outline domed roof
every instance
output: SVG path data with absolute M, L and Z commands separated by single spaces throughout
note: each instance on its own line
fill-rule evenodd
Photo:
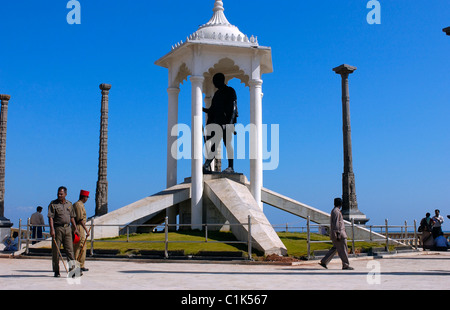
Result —
M 223 2 L 220 0 L 215 0 L 213 11 L 213 15 L 207 23 L 200 26 L 196 32 L 187 37 L 186 42 L 202 41 L 206 43 L 215 43 L 235 45 L 258 46 L 257 37 L 251 36 L 250 38 L 239 30 L 238 28 L 230 23 L 225 16 L 224 11 Z M 183 44 L 183 42 L 181 42 L 172 47 L 174 49 Z

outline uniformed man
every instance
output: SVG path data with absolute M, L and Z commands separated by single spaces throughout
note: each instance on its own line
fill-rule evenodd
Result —
M 348 252 L 347 243 L 347 235 L 345 229 L 345 225 L 342 214 L 340 209 L 342 206 L 342 198 L 334 198 L 334 207 L 331 213 L 330 222 L 330 238 L 333 244 L 333 246 L 319 263 L 323 267 L 327 269 L 328 264 L 337 252 L 342 262 L 342 270 L 353 270 L 353 268 L 349 266 Z
M 67 193 L 67 188 L 63 186 L 58 188 L 58 199 L 52 201 L 48 207 L 48 214 L 50 230 L 50 234 L 53 239 L 52 242 L 52 265 L 55 278 L 60 276 L 59 269 L 59 257 L 58 250 L 61 244 L 62 243 L 69 262 L 75 260 L 73 249 L 73 244 L 71 224 L 75 227 L 74 233 L 79 234 L 76 227 L 75 218 L 76 215 L 72 203 L 66 199 Z
M 85 266 L 86 251 L 86 247 L 83 248 L 85 241 L 89 236 L 89 231 L 85 226 L 87 219 L 85 207 L 84 205 L 87 201 L 89 197 L 89 191 L 81 190 L 80 192 L 79 199 L 73 206 L 76 215 L 75 217 L 75 221 L 77 225 L 76 227 L 79 233 L 80 241 L 74 245 L 75 258 L 79 261 L 80 265 L 81 271 L 89 271 Z

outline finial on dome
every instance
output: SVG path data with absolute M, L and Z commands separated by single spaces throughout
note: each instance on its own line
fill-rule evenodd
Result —
M 213 11 L 213 15 L 207 23 L 200 25 L 196 32 L 187 37 L 186 42 L 201 41 L 207 40 L 208 41 L 221 41 L 221 44 L 226 43 L 233 45 L 255 46 L 259 45 L 256 37 L 253 36 L 249 39 L 247 35 L 243 34 L 238 28 L 230 23 L 225 16 L 223 2 L 222 0 L 215 0 Z M 177 44 L 172 48 L 176 49 L 183 44 Z
M 213 10 L 214 13 L 212 17 L 209 22 L 202 26 L 221 25 L 230 25 L 229 21 L 228 21 L 223 12 L 224 12 L 223 1 L 219 0 L 215 0 L 215 2 Z
M 223 2 L 219 0 L 216 0 L 215 2 L 213 11 L 215 12 L 220 10 L 223 11 L 224 11 Z

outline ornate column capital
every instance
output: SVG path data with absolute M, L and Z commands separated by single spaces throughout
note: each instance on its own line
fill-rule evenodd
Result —
M 6 102 L 7 104 L 10 99 L 12 97 L 9 95 L 4 94 L 0 94 L 0 99 L 2 103 Z
M 180 88 L 178 87 L 169 87 L 167 90 L 168 93 L 171 94 L 179 94 L 180 92 Z
M 337 73 L 338 74 L 343 75 L 347 75 L 353 73 L 353 72 L 358 69 L 356 67 L 345 64 L 343 64 L 337 67 L 333 68 L 333 71 Z
M 257 87 L 261 87 L 263 83 L 264 82 L 260 79 L 253 79 L 248 82 L 250 86 Z
M 108 91 L 110 90 L 112 86 L 109 84 L 103 83 L 99 85 L 99 88 L 103 91 Z
M 204 81 L 206 79 L 202 76 L 196 76 L 194 75 L 190 77 L 190 81 L 194 83 L 199 83 Z

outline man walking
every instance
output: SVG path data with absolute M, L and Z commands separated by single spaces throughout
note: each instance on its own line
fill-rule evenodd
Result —
M 323 267 L 327 269 L 328 264 L 337 252 L 342 262 L 343 267 L 341 268 L 344 270 L 354 270 L 349 265 L 347 242 L 347 235 L 345 230 L 345 226 L 343 218 L 341 211 L 342 203 L 342 198 L 334 198 L 334 207 L 331 213 L 330 226 L 330 238 L 333 244 L 333 246 L 319 263 Z
M 87 220 L 85 205 L 84 205 L 87 201 L 89 197 L 89 191 L 81 190 L 80 192 L 79 199 L 73 206 L 76 215 L 75 220 L 77 226 L 76 227 L 79 233 L 80 241 L 74 245 L 75 258 L 79 261 L 80 265 L 81 271 L 89 271 L 85 268 L 86 248 L 82 248 L 85 243 L 85 239 L 89 237 L 89 232 L 85 225 Z
M 66 199 L 67 193 L 67 188 L 63 186 L 58 188 L 58 198 L 50 203 L 48 209 L 48 214 L 50 230 L 50 234 L 53 239 L 52 242 L 52 265 L 55 278 L 56 277 L 60 277 L 59 268 L 59 249 L 62 242 L 65 251 L 68 258 L 69 262 L 75 260 L 73 249 L 72 230 L 69 224 L 72 224 L 75 228 L 74 233 L 78 234 L 75 221 L 75 212 L 72 203 Z

